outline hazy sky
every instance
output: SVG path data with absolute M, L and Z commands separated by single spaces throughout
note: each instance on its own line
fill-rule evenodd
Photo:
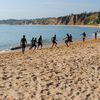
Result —
M 92 11 L 100 11 L 100 0 L 0 0 L 0 19 L 8 19 L 12 18 L 17 19 L 29 19 L 45 17 L 55 17 L 62 16 L 73 13 L 79 13 L 87 11 L 87 12 Z

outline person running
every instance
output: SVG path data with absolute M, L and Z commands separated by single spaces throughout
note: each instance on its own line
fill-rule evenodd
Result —
M 63 39 L 65 39 L 65 43 L 68 47 L 69 45 L 68 46 L 69 38 L 69 34 L 66 34 L 68 35 Z
M 28 49 L 32 49 L 34 45 L 34 36 L 31 41 L 31 47 Z
M 24 54 L 27 43 L 27 41 L 25 37 L 25 35 L 23 35 L 23 37 L 20 42 L 20 43 L 22 50 L 23 55 Z
M 70 33 L 69 37 L 69 41 L 70 43 L 73 42 L 72 39 L 72 35 Z
M 42 49 L 43 46 L 42 41 L 42 36 L 40 34 L 40 37 L 38 39 L 38 49 L 39 47 L 40 45 Z
M 83 36 L 83 42 L 85 42 L 85 38 L 87 37 L 85 32 L 84 31 L 81 35 Z
M 37 45 L 36 46 L 37 40 L 37 38 L 34 39 L 34 36 L 31 41 L 31 47 L 28 49 L 32 49 L 34 46 L 35 48 L 34 49 L 36 49 Z
M 97 38 L 97 32 L 95 32 L 95 41 Z
M 55 36 L 51 38 L 52 42 L 52 49 L 54 46 L 58 46 L 57 45 L 56 35 L 53 35 Z

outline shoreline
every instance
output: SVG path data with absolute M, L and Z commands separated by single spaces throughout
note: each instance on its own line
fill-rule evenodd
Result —
M 68 26 L 68 27 L 90 27 L 90 28 L 100 28 L 100 25 L 17 25 L 17 26 Z M 10 50 L 11 48 L 9 49 L 0 50 L 0 55 L 1 53 L 6 53 L 6 52 L 14 52 L 14 51 L 17 51 L 17 50 L 15 50 L 13 51 L 13 50 Z M 51 43 L 49 43 L 45 45 L 44 46 L 43 48 L 49 47 L 50 45 L 53 45 Z M 64 42 L 60 42 L 60 44 L 64 44 Z M 81 40 L 74 40 L 74 41 L 79 41 L 80 42 Z M 8 24 L 3 24 L 3 25 L 8 25 Z M 18 46 L 15 46 L 14 48 L 18 47 Z M 14 25 L 10 25 L 10 26 L 14 26 Z M 93 39 L 93 38 L 89 38 L 89 39 Z M 18 49 L 18 51 L 22 49 Z M 1 24 L 0 24 L 1 25 Z M 100 30 L 99 30 L 100 31 Z M 98 37 L 99 38 L 99 37 Z M 88 40 L 88 39 L 87 39 Z M 13 47 L 12 48 L 13 48 Z
M 96 28 L 100 28 L 100 25 L 69 25 L 67 26 L 79 27 L 83 27 Z
M 40 24 L 33 25 L 29 24 L 31 25 L 23 25 L 25 24 L 21 25 L 19 25 L 15 24 L 17 25 L 4 24 L 0 24 L 0 27 L 2 25 L 15 26 L 64 26 L 77 27 L 83 27 L 96 28 L 100 28 L 100 24 L 98 25 L 62 25 L 64 24 L 60 25 L 38 25 Z
M 10 50 L 12 49 L 6 50 L 2 50 L 1 49 L 0 54 L 5 54 L 14 53 L 18 52 L 16 53 L 21 52 L 22 52 L 21 49 L 22 51 L 21 47 L 20 49 Z M 36 48 L 36 50 L 38 50 L 47 49 L 51 48 L 52 44 L 53 43 L 48 43 L 50 44 L 45 44 L 42 49 L 39 48 L 39 49 Z M 64 42 L 59 42 L 57 46 L 57 47 L 66 46 L 65 42 L 63 41 Z M 77 43 L 83 43 L 83 41 L 81 40 L 74 40 L 72 43 L 73 45 Z M 87 38 L 85 42 L 92 41 L 96 40 L 93 38 L 88 38 L 88 40 Z M 29 48 L 31 46 L 27 46 L 25 50 L 25 52 L 30 51 Z M 96 39 L 99 40 L 100 38 Z M 31 49 L 34 50 L 34 48 Z M 70 45 L 69 46 L 70 48 Z M 15 48 L 16 48 L 16 47 L 15 46 Z

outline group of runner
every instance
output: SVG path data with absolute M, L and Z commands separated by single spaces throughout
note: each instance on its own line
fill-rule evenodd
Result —
M 28 49 L 33 49 L 31 48 L 35 47 L 35 49 L 40 47 L 41 45 L 41 49 L 43 45 L 42 42 L 42 37 L 41 35 L 38 39 L 38 40 L 37 42 L 37 38 L 35 38 L 33 37 L 31 41 L 31 47 Z M 38 46 L 37 44 L 38 43 Z
M 40 38 L 39 36 L 38 40 L 36 40 L 38 39 L 33 37 L 31 41 L 31 45 L 29 49 L 35 48 L 34 49 L 41 47 L 42 49 L 43 45 L 42 37 L 40 34 Z M 23 35 L 23 37 L 20 42 L 20 43 L 22 50 L 23 55 L 24 54 L 27 43 L 27 41 L 25 37 L 25 35 Z M 73 42 L 72 39 L 72 35 L 70 34 L 66 34 L 66 37 L 62 40 L 65 40 L 65 43 L 68 47 L 69 45 L 69 43 Z M 55 35 L 51 38 L 52 44 L 52 48 L 55 46 L 57 46 L 57 42 L 56 35 Z M 82 38 L 83 41 L 84 43 L 87 36 L 85 32 L 81 33 L 83 34 L 79 34 L 83 37 Z M 97 33 L 99 32 L 95 32 L 95 39 L 97 39 Z
M 40 34 L 40 38 L 39 36 L 38 40 L 36 40 L 38 39 L 33 37 L 31 41 L 31 45 L 29 49 L 32 49 L 34 46 L 34 49 L 41 47 L 41 49 L 43 45 L 42 42 L 42 36 Z M 23 37 L 20 42 L 21 47 L 22 49 L 22 53 L 24 54 L 26 46 L 27 46 L 27 41 L 25 35 L 23 35 Z M 37 44 L 38 44 L 38 45 L 37 46 Z

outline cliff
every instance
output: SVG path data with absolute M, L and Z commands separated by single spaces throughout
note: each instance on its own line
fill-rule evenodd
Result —
M 56 18 L 42 18 L 38 19 L 24 20 L 16 20 L 12 19 L 6 20 L 2 20 L 1 19 L 0 24 L 4 24 L 17 25 L 15 24 L 20 25 L 30 25 L 28 24 L 34 25 L 38 25 L 36 24 L 41 25 L 87 25 L 94 24 L 92 25 L 96 24 L 100 24 L 100 12 L 91 12 L 89 13 L 85 13 L 77 14 L 73 14 L 69 15 Z
M 100 24 L 100 12 L 96 12 L 92 13 L 84 13 L 78 14 L 74 14 L 67 16 L 57 18 L 57 23 L 55 24 L 59 24 L 70 25 L 81 25 L 94 24 Z

